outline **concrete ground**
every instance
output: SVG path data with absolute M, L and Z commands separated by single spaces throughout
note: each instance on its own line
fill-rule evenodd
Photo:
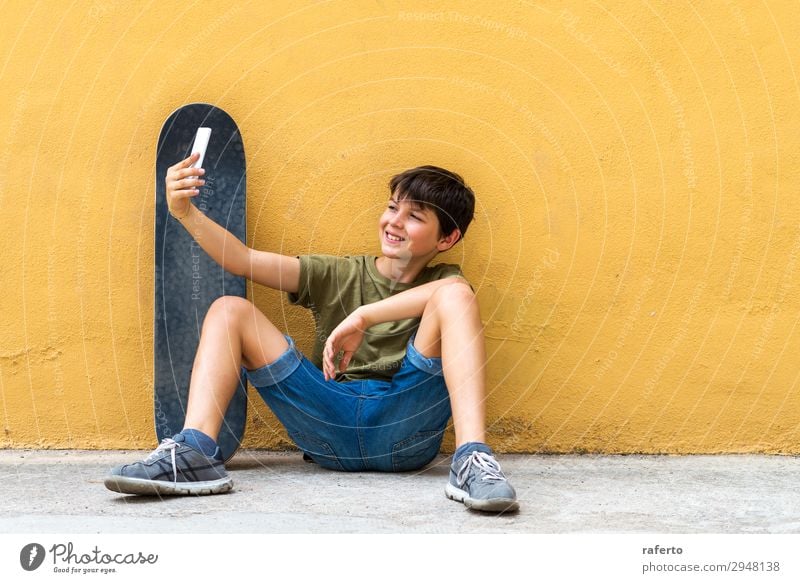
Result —
M 120 495 L 105 489 L 102 479 L 111 466 L 141 459 L 147 452 L 48 451 L 0 450 L 0 533 L 391 533 L 800 533 L 800 490 L 797 486 L 800 460 L 793 457 L 745 455 L 729 456 L 584 456 L 504 455 L 499 460 L 518 493 L 522 508 L 518 514 L 495 516 L 473 512 L 445 498 L 443 491 L 448 473 L 448 458 L 441 456 L 423 472 L 403 474 L 345 473 L 327 471 L 302 461 L 299 454 L 242 450 L 228 465 L 235 489 L 226 495 L 161 499 Z

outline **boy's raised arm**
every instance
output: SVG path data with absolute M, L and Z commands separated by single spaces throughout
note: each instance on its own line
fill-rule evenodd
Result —
M 246 277 L 257 283 L 280 290 L 294 292 L 299 287 L 299 259 L 293 257 L 250 249 L 231 233 L 205 215 L 191 203 L 190 199 L 199 194 L 199 189 L 204 183 L 201 177 L 204 172 L 201 168 L 192 168 L 191 164 L 198 158 L 196 153 L 168 169 L 166 177 L 166 194 L 170 212 L 187 230 L 206 253 L 227 271 L 235 275 Z
M 298 291 L 300 279 L 300 260 L 294 256 L 289 256 L 247 248 L 248 255 L 246 271 L 243 275 L 256 283 L 281 291 L 294 293 Z

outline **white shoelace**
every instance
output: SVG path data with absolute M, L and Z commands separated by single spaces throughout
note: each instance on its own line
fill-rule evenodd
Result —
M 462 465 L 457 474 L 457 482 L 459 487 L 463 486 L 467 479 L 470 467 L 474 465 L 481 470 L 484 474 L 481 479 L 484 481 L 506 481 L 507 479 L 503 474 L 499 464 L 493 456 L 484 452 L 478 451 L 473 451 L 468 459 Z
M 176 450 L 179 446 L 179 444 L 171 438 L 164 438 L 160 444 L 148 457 L 145 461 L 150 462 L 162 452 L 166 450 L 170 450 L 172 467 L 174 478 L 174 482 L 177 486 Z

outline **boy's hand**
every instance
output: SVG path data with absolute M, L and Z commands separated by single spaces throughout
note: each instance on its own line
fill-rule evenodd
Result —
M 205 173 L 204 169 L 190 167 L 199 157 L 199 153 L 194 153 L 189 157 L 169 168 L 166 175 L 166 194 L 169 211 L 173 216 L 179 219 L 184 218 L 190 211 L 191 203 L 189 199 L 199 194 L 198 187 L 204 185 L 205 181 L 199 178 Z
M 339 352 L 343 350 L 343 355 L 339 364 L 338 371 L 345 371 L 353 356 L 362 342 L 364 334 L 369 325 L 361 312 L 357 309 L 341 322 L 331 333 L 325 345 L 323 353 L 323 370 L 326 381 L 333 379 L 337 371 L 335 359 Z

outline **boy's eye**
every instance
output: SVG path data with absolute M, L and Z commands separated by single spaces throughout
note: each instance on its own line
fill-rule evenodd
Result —
M 421 220 L 421 217 L 415 214 L 411 214 L 411 217 L 415 219 L 416 220 Z

